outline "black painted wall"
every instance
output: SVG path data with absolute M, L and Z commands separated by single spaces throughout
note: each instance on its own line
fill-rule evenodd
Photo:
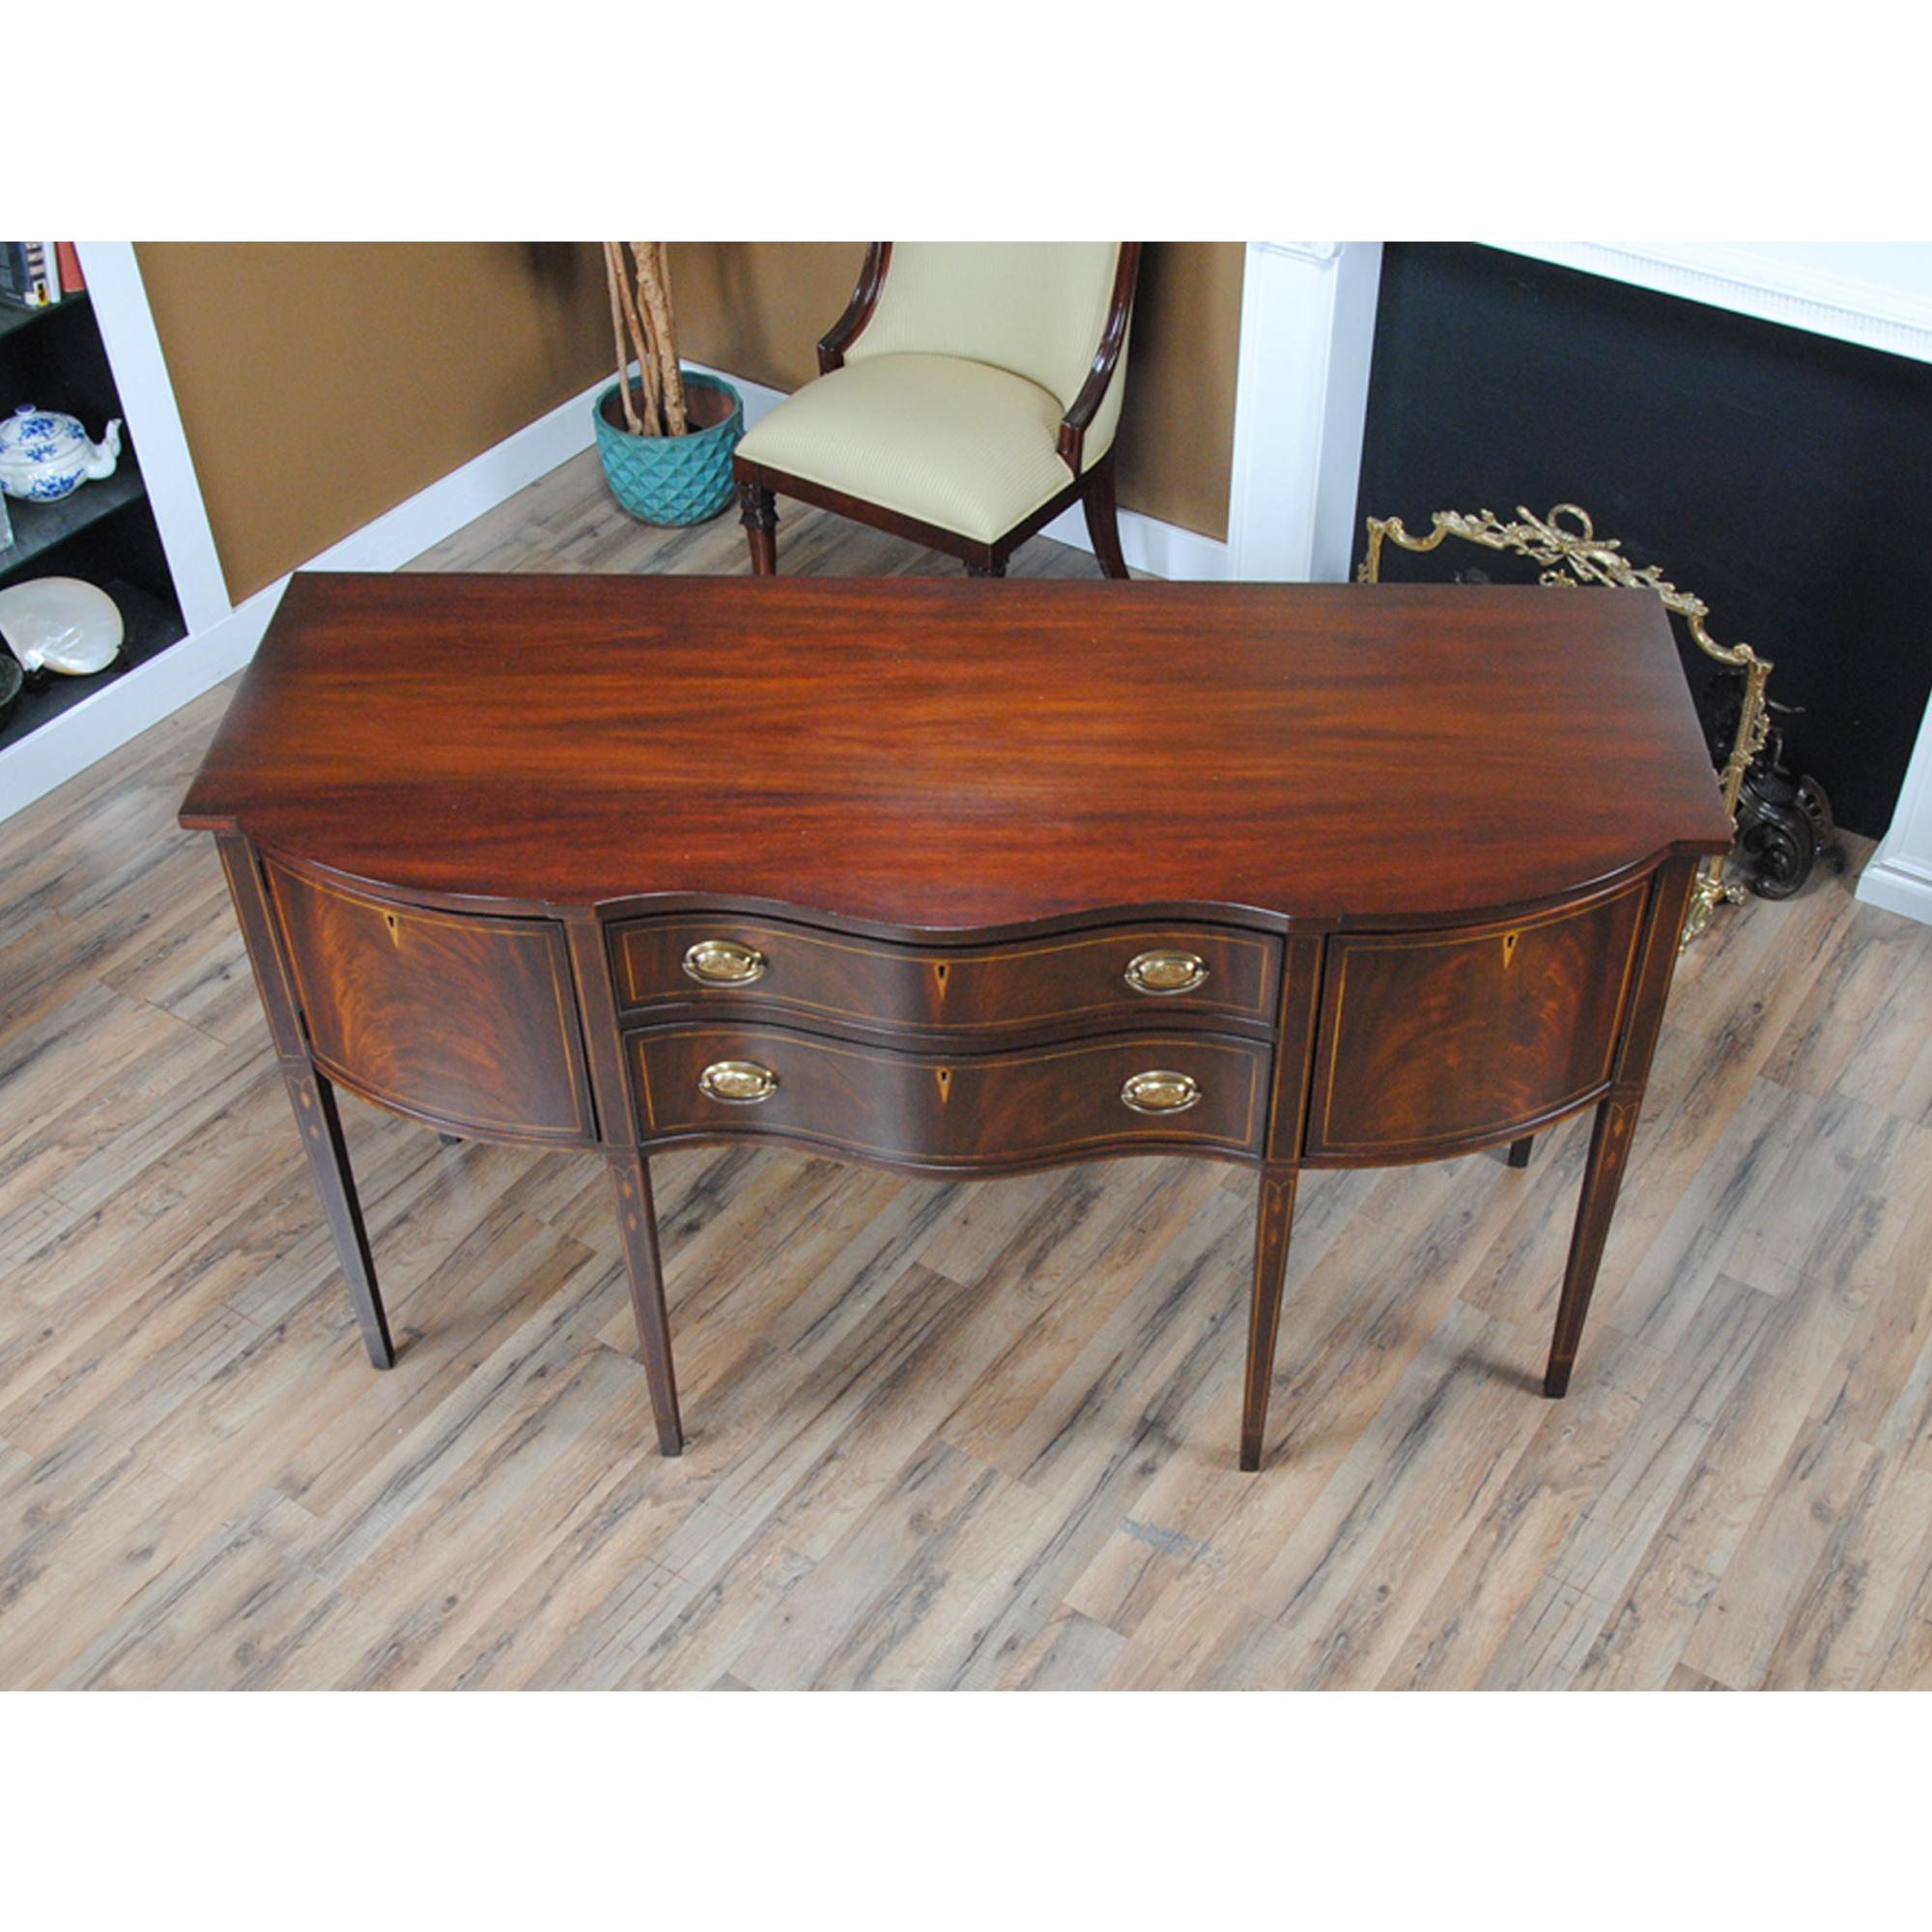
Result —
M 1475 245 L 1413 243 L 1384 249 L 1354 557 L 1361 558 L 1360 517 L 1400 515 L 1410 532 L 1427 532 L 1434 510 L 1490 508 L 1508 521 L 1521 504 L 1541 518 L 1558 501 L 1579 503 L 1637 565 L 1651 563 L 1711 606 L 1710 632 L 1720 642 L 1747 641 L 1774 663 L 1770 695 L 1804 711 L 1782 718 L 1789 764 L 1821 780 L 1842 826 L 1876 837 L 1886 831 L 1932 684 L 1932 367 Z M 1498 582 L 1533 579 L 1535 567 L 1453 540 L 1427 557 L 1384 548 L 1383 578 L 1442 580 L 1475 566 Z

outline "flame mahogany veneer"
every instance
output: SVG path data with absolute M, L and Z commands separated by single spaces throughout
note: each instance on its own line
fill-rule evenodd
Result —
M 1240 1463 L 1259 1467 L 1296 1176 L 1301 1168 L 1411 1161 L 1512 1143 L 1584 1106 L 1598 1111 L 1545 1389 L 1565 1392 L 1657 1037 L 1694 862 L 1730 838 L 1663 613 L 1645 591 L 1555 598 L 1541 589 L 504 576 L 297 576 L 184 804 L 182 823 L 215 833 L 304 1143 L 373 1360 L 387 1367 L 392 1350 L 335 1107 L 336 1086 L 455 1134 L 599 1150 L 611 1165 L 662 1449 L 677 1454 L 681 1433 L 645 1156 L 664 1145 L 746 1140 L 791 1145 L 925 1174 L 988 1174 L 1116 1153 L 1201 1154 L 1256 1166 L 1261 1185 Z

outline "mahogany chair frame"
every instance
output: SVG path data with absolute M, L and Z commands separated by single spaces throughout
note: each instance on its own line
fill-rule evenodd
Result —
M 1083 470 L 1084 440 L 1107 395 L 1127 338 L 1142 243 L 1122 242 L 1106 321 L 1087 379 L 1058 426 L 1057 452 L 1070 471 L 1068 484 L 994 541 L 983 542 L 867 501 L 863 498 L 739 456 L 734 459 L 734 471 L 754 576 L 777 574 L 777 495 L 788 497 L 961 558 L 970 576 L 1004 577 L 1011 552 L 1075 502 L 1081 503 L 1094 553 L 1105 575 L 1124 580 L 1129 574 L 1120 544 L 1115 483 L 1115 447 Z M 837 372 L 871 319 L 890 270 L 894 243 L 870 242 L 852 298 L 840 318 L 816 346 L 820 376 Z

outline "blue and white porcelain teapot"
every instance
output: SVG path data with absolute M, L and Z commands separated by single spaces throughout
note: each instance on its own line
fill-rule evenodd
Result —
M 81 422 L 71 415 L 23 403 L 10 418 L 0 419 L 0 490 L 16 498 L 45 502 L 64 498 L 87 480 L 102 480 L 114 472 L 121 449 L 121 420 L 110 420 L 100 443 L 90 442 Z

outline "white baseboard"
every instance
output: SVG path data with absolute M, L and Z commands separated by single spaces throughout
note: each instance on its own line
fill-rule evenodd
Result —
M 0 820 L 10 816 L 220 682 L 250 661 L 289 582 L 283 576 L 204 630 L 111 682 L 43 728 L 0 753 Z M 600 381 L 309 560 L 304 569 L 382 572 L 397 569 L 594 443 L 591 410 L 607 380 Z M 1232 546 L 1130 510 L 1120 515 L 1122 550 L 1130 565 L 1169 579 L 1228 579 L 1236 575 Z M 748 428 L 784 398 L 777 388 L 708 369 L 733 384 L 743 398 Z M 1092 553 L 1082 514 L 1076 507 L 1054 521 L 1042 534 Z
M 378 572 L 395 570 L 594 444 L 593 405 L 611 378 L 599 381 L 303 564 L 303 569 Z
M 1922 923 L 1932 924 L 1932 873 L 1907 860 L 1887 854 L 1887 840 L 1882 842 L 1859 878 L 1855 895 L 1859 900 L 1902 915 Z

